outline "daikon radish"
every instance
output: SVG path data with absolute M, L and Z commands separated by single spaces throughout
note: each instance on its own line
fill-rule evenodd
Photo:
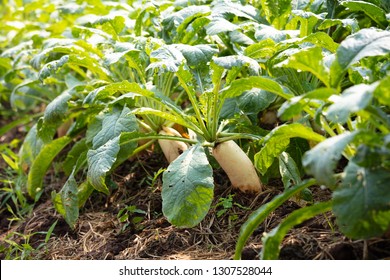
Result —
M 248 157 L 242 150 L 234 141 L 230 140 L 230 141 L 223 142 L 214 147 L 212 151 L 213 155 L 228 176 L 231 182 L 233 187 L 237 188 L 245 192 L 260 192 L 262 188 L 259 178 L 253 165 L 251 161 Z
M 186 143 L 180 141 L 170 140 L 159 139 L 158 142 L 168 162 L 170 163 L 176 159 L 181 154 L 186 150 L 188 149 L 188 147 Z M 175 130 L 175 129 L 167 127 L 163 127 L 163 129 L 158 133 L 162 135 L 175 136 L 181 137 L 180 133 Z

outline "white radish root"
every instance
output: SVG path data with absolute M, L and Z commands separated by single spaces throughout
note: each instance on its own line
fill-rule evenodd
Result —
M 180 141 L 170 140 L 159 139 L 158 142 L 168 162 L 170 163 L 176 159 L 181 154 L 186 150 L 188 149 L 188 147 L 186 143 Z M 163 127 L 163 129 L 158 133 L 162 135 L 175 136 L 181 137 L 180 133 L 175 130 L 175 129 L 167 127 Z
M 260 192 L 262 188 L 259 178 L 255 169 L 251 161 L 248 157 L 242 150 L 234 141 L 230 140 L 219 144 L 212 150 L 213 155 L 228 176 L 232 184 L 232 186 L 244 192 Z

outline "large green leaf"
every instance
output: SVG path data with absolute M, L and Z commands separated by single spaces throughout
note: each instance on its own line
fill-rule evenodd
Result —
M 341 230 L 346 236 L 356 239 L 365 239 L 380 236 L 388 230 L 390 226 L 390 170 L 382 167 L 368 168 L 360 167 L 351 160 L 345 170 L 345 176 L 340 186 L 333 194 L 334 203 L 333 210 L 336 216 L 336 221 Z
M 310 128 L 303 125 L 299 123 L 292 123 L 294 124 L 284 125 L 280 126 L 271 131 L 263 140 L 264 147 L 254 156 L 254 160 L 256 168 L 264 175 L 268 169 L 272 164 L 275 158 L 279 156 L 288 147 L 291 138 L 298 137 L 313 141 L 320 142 L 326 139 L 321 135 L 315 132 Z
M 329 99 L 334 102 L 328 109 L 326 113 L 326 117 L 333 122 L 344 124 L 348 119 L 350 115 L 364 109 L 371 104 L 373 93 L 379 83 L 375 83 L 371 85 L 362 84 L 356 85 L 348 88 L 340 95 L 332 95 Z
M 214 187 L 212 173 L 212 168 L 209 163 L 203 147 L 196 145 L 187 150 L 174 161 L 169 166 L 163 174 L 163 187 L 162 191 L 163 207 L 163 213 L 172 224 L 181 227 L 192 227 L 200 223 L 208 212 L 213 198 L 213 189 Z
M 333 186 L 335 183 L 335 178 L 333 177 L 336 166 L 341 157 L 344 150 L 349 143 L 353 140 L 357 133 L 357 131 L 351 133 L 348 132 L 329 138 L 315 146 L 315 147 L 306 153 L 303 158 L 303 164 L 308 174 L 313 175 L 317 180 L 319 184 L 323 184 L 329 186 Z
M 390 32 L 388 31 L 371 28 L 369 29 L 363 29 L 356 33 L 346 38 L 340 45 L 336 54 L 336 60 L 332 63 L 331 70 L 331 85 L 337 88 L 349 67 L 361 59 L 365 57 L 378 56 L 385 55 L 390 53 Z
M 65 136 L 54 140 L 43 147 L 32 163 L 28 176 L 27 185 L 27 190 L 30 196 L 36 200 L 38 200 L 41 191 L 43 190 L 42 187 L 44 176 L 51 164 L 54 159 L 63 148 L 71 142 L 72 138 Z

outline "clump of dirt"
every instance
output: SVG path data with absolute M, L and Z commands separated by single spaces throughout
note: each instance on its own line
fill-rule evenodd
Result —
M 251 213 L 283 190 L 281 185 L 269 186 L 264 192 L 257 195 L 241 193 L 230 188 L 227 176 L 221 171 L 215 171 L 216 184 L 214 201 L 207 216 L 198 226 L 188 229 L 180 229 L 171 225 L 162 215 L 161 178 L 154 178 L 154 174 L 166 163 L 161 155 L 154 153 L 145 153 L 119 167 L 111 177 L 114 187 L 109 197 L 95 192 L 81 210 L 78 222 L 75 228 L 71 229 L 54 209 L 50 197 L 50 192 L 54 190 L 59 191 L 65 178 L 54 178 L 50 171 L 45 184 L 52 183 L 28 217 L 22 222 L 9 224 L 7 220 L 10 216 L 7 211 L 0 212 L 0 249 L 11 245 L 4 240 L 11 240 L 17 243 L 25 242 L 25 236 L 30 235 L 29 244 L 34 248 L 40 248 L 30 258 L 43 259 L 65 259 L 69 260 L 94 259 L 232 259 L 241 225 L 245 222 Z M 378 238 L 366 242 L 349 240 L 337 231 L 335 227 L 334 218 L 330 212 L 312 219 L 291 230 L 283 241 L 280 253 L 280 259 L 308 260 L 317 259 L 385 259 L 390 257 L 390 239 Z M 300 207 L 295 202 L 289 201 L 272 213 L 259 227 L 250 238 L 242 254 L 242 259 L 259 259 L 264 232 L 268 232 L 290 213 Z M 144 212 L 131 214 L 126 221 L 120 222 L 117 215 L 121 210 L 130 205 Z M 315 200 L 328 200 L 331 194 L 328 190 L 316 187 L 312 189 Z M 229 197 L 233 199 L 233 206 L 221 212 L 222 208 L 218 202 Z M 55 222 L 55 227 L 47 243 L 45 243 L 46 233 Z M 0 253 L 0 258 L 5 258 L 4 253 Z M 11 234 L 17 232 L 22 235 Z

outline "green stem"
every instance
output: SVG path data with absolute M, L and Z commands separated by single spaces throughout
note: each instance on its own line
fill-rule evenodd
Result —
M 187 97 L 188 96 L 193 108 L 197 119 L 201 129 L 204 135 L 204 138 L 208 141 L 212 141 L 209 131 L 207 129 L 203 120 L 201 112 L 198 106 L 197 101 L 194 95 L 192 90 L 190 90 L 187 84 L 182 78 L 180 74 L 177 75 L 181 85 L 187 93 Z
M 248 139 L 257 141 L 262 139 L 263 137 L 256 135 L 252 134 L 240 133 L 221 133 L 216 136 L 219 138 L 215 141 L 218 143 L 220 143 L 232 140 L 244 139 Z
M 129 143 L 141 140 L 157 140 L 161 139 L 166 140 L 179 141 L 191 144 L 197 144 L 198 142 L 198 141 L 181 137 L 164 135 L 145 135 L 147 136 L 143 136 L 135 137 L 133 138 L 123 142 L 119 145 L 124 145 L 129 144 Z

